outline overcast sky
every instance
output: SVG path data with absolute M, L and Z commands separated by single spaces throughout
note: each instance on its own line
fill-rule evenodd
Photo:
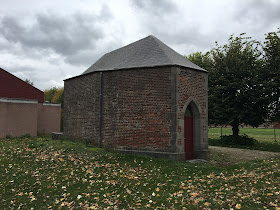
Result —
M 64 79 L 81 74 L 104 54 L 152 34 L 181 54 L 186 55 L 199 51 L 206 52 L 215 46 L 215 41 L 224 44 L 231 34 L 239 35 L 244 32 L 255 39 L 263 41 L 266 33 L 277 30 L 280 26 L 280 0 L 274 0 L 150 0 L 75 0 L 0 0 L 0 67 L 24 80 L 29 79 L 34 82 L 34 86 L 42 90 L 53 87 L 62 87 Z

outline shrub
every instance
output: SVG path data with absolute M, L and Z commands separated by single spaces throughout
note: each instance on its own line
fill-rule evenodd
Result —
M 31 138 L 31 135 L 27 133 L 27 134 L 22 135 L 18 138 L 22 139 L 27 138 Z
M 225 145 L 255 145 L 257 143 L 257 139 L 256 141 L 255 139 L 250 137 L 245 134 L 238 136 L 228 135 L 230 136 L 222 136 L 220 139 L 221 143 Z

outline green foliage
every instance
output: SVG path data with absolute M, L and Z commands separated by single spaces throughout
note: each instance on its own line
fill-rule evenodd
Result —
M 279 38 L 280 31 L 276 32 L 272 32 L 267 34 L 265 39 L 266 39 L 263 46 L 265 63 L 263 72 L 262 77 L 265 82 L 266 92 L 266 94 L 270 97 L 268 97 L 270 102 L 269 107 L 269 117 L 271 121 L 275 122 L 280 121 L 280 66 L 280 36 Z
M 25 79 L 25 82 L 33 86 L 34 84 L 31 80 L 27 79 Z
M 60 103 L 62 106 L 63 107 L 64 88 L 60 88 L 55 87 L 48 89 L 47 88 L 44 92 L 44 97 L 45 101 L 47 101 L 51 103 Z
M 64 96 L 64 90 L 63 86 L 62 88 L 52 87 L 54 88 L 46 89 L 44 92 L 44 100 L 50 102 L 50 103 L 54 103 L 61 104 L 61 120 L 60 123 L 62 132 L 63 130 L 63 120 Z
M 22 135 L 18 138 L 22 139 L 29 138 L 31 137 L 31 135 L 27 133 L 27 134 Z
M 238 144 L 232 145 L 226 145 L 219 139 L 221 138 L 209 138 L 209 145 L 212 146 L 216 146 L 229 147 L 245 149 L 256 150 L 266 151 L 275 152 L 280 152 L 280 143 L 278 142 L 262 142 L 258 141 L 253 145 L 242 145 Z
M 188 59 L 192 62 L 199 66 L 208 71 L 211 71 L 213 67 L 213 60 L 211 56 L 211 54 L 210 52 L 206 52 L 204 55 L 202 52 L 195 52 L 197 53 L 193 53 L 186 57 Z
M 274 140 L 274 129 L 272 128 L 249 128 L 241 127 L 240 130 L 240 134 L 245 134 L 255 139 L 260 142 L 273 142 Z M 208 137 L 211 138 L 216 138 L 214 139 L 220 138 L 221 134 L 221 128 L 219 127 L 213 127 L 208 130 Z M 222 128 L 222 134 L 225 135 L 231 135 L 232 133 L 232 129 L 229 127 L 225 127 L 227 128 Z M 276 130 L 277 141 L 280 141 L 280 129 L 276 129 L 275 132 Z
M 44 100 L 50 102 L 51 104 L 54 95 L 55 95 L 58 89 L 55 87 L 52 88 L 44 90 Z
M 226 145 L 253 145 L 257 143 L 257 140 L 253 139 L 254 138 L 249 137 L 245 134 L 237 136 L 230 135 L 228 136 L 223 136 L 220 138 L 221 144 Z
M 238 37 L 230 36 L 227 44 L 221 46 L 216 41 L 216 48 L 205 54 L 200 53 L 200 52 L 192 54 L 187 58 L 209 71 L 209 124 L 220 125 L 232 125 L 233 135 L 237 136 L 239 133 L 239 125 L 244 124 L 256 127 L 263 123 L 268 115 L 268 109 L 269 103 L 266 82 L 263 77 L 264 72 L 264 61 L 259 42 L 244 36 L 246 34 L 240 34 Z
M 57 91 L 53 96 L 52 101 L 51 99 L 52 103 L 57 103 L 61 104 L 62 109 L 63 108 L 64 102 L 64 88 L 59 88 L 61 89 L 57 89 Z
M 229 43 L 223 46 L 217 44 L 217 48 L 212 50 L 212 52 L 214 63 L 214 69 L 208 74 L 212 74 L 211 79 L 209 79 L 209 105 L 209 112 L 212 112 L 212 117 L 211 122 L 223 125 L 231 125 L 233 129 L 233 135 L 238 135 L 238 126 L 243 123 L 255 127 L 263 123 L 265 118 L 267 117 L 267 102 L 259 75 L 262 65 L 261 57 L 262 53 L 259 48 L 259 42 L 255 41 L 248 37 L 243 37 L 244 33 L 237 37 L 230 36 Z

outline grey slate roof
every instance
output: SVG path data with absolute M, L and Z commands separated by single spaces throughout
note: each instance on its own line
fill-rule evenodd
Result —
M 104 55 L 91 66 L 84 72 L 82 74 L 90 73 L 96 71 L 102 71 L 115 70 L 146 67 L 169 66 L 179 66 L 186 67 L 198 70 L 207 71 L 191 62 L 187 59 L 166 45 L 154 36 L 151 35 L 142 39 L 123 47 L 113 51 Z

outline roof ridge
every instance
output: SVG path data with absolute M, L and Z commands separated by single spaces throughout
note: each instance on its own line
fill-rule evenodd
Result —
M 162 51 L 164 55 L 168 58 L 169 62 L 172 62 L 170 63 L 175 64 L 175 62 L 170 58 L 166 52 L 162 47 L 161 45 L 165 45 L 167 48 L 168 46 L 154 36 L 152 35 L 151 35 L 147 37 L 152 37 L 156 42 L 156 43 L 158 46 Z
M 26 82 L 22 79 L 18 77 L 6 70 L 0 67 L 0 70 L 2 70 L 9 74 L 18 80 L 25 83 L 34 88 L 42 92 L 45 92 L 36 87 Z
M 153 35 L 149 35 L 149 36 L 143 38 L 135 41 L 131 43 L 124 46 L 118 48 L 107 53 L 106 53 L 102 56 L 100 57 L 103 57 L 105 55 L 110 54 L 116 51 L 130 46 L 131 45 L 132 45 L 141 41 L 148 38 L 149 37 L 155 37 Z
M 198 70 L 205 71 L 205 70 L 198 66 L 194 64 L 183 56 L 164 43 L 156 37 L 152 35 L 146 37 L 136 41 L 127 45 L 114 50 L 105 54 L 93 64 L 85 71 L 81 74 L 85 74 L 96 71 L 103 71 L 119 69 L 126 69 L 138 67 L 140 68 L 145 67 L 161 66 L 172 65 L 176 65 L 190 68 Z

